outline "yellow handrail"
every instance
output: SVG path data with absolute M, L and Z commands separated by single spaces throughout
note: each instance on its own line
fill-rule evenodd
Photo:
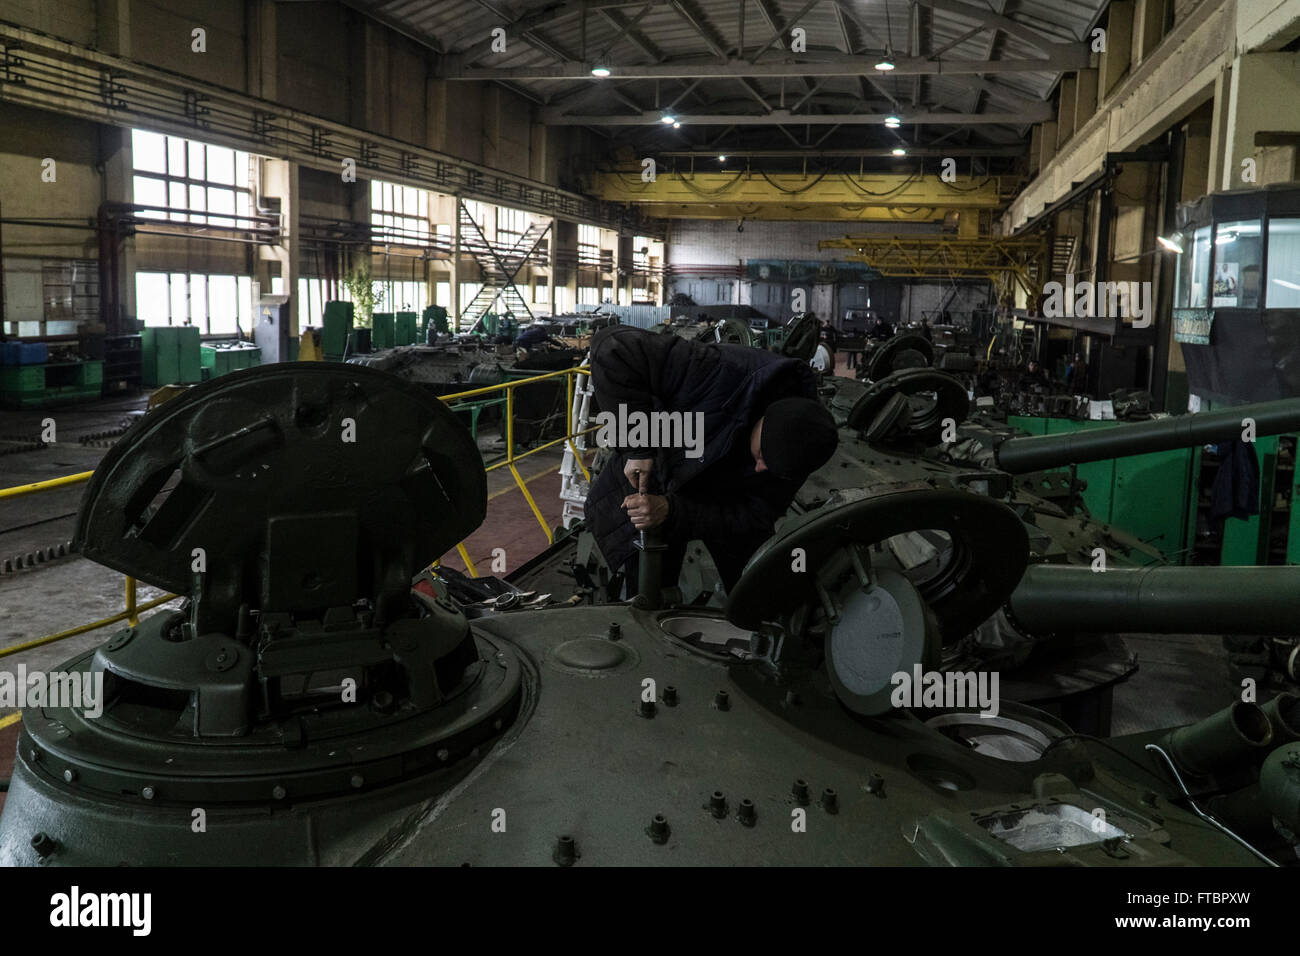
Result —
M 550 543 L 554 542 L 553 534 L 516 466 L 516 462 L 566 441 L 585 477 L 589 480 L 591 476 L 572 440 L 596 430 L 596 426 L 570 435 L 571 419 L 566 411 L 566 435 L 517 455 L 514 451 L 513 398 L 515 388 L 562 376 L 566 378 L 566 408 L 571 410 L 575 376 L 591 371 L 585 365 L 442 396 L 442 400 L 448 403 L 502 390 L 506 392 L 507 418 L 507 453 L 504 459 L 485 466 L 485 473 L 507 466 Z M 137 582 L 133 577 L 125 576 L 125 610 L 113 616 L 0 650 L 1 658 L 124 621 L 131 626 L 137 626 L 140 613 L 175 599 L 179 595 L 168 594 L 137 605 Z M 95 472 L 88 471 L 23 485 L 0 489 L 0 501 L 49 491 L 89 481 Z M 477 577 L 477 571 L 464 545 L 461 541 L 456 548 L 470 575 Z

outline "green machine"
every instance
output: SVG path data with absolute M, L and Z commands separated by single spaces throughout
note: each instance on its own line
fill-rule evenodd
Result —
M 325 304 L 323 317 L 322 348 L 325 359 L 329 361 L 341 361 L 345 353 L 349 335 L 353 329 L 354 306 L 351 302 L 331 301 Z
M 398 346 L 407 346 L 416 343 L 417 313 L 408 311 L 395 313 L 394 344 Z
M 142 382 L 145 386 L 152 387 L 169 384 L 196 384 L 202 380 L 202 369 L 200 338 L 200 330 L 194 326 L 146 326 L 142 333 Z
M 371 349 L 376 350 L 392 348 L 396 344 L 395 337 L 395 313 L 384 312 L 384 313 L 377 312 L 372 314 L 371 335 Z

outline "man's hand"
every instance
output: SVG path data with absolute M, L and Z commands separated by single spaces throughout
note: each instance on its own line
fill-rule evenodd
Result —
M 669 513 L 669 506 L 667 498 L 663 496 L 638 493 L 625 497 L 622 506 L 628 513 L 629 518 L 636 529 L 643 530 L 657 527 L 665 522 Z
M 625 464 L 624 473 L 629 485 L 640 493 L 644 493 L 648 486 L 648 480 L 654 466 L 654 458 L 645 458 L 643 459 L 629 459 Z

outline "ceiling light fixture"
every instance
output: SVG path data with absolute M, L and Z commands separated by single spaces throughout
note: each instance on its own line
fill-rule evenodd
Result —
M 881 60 L 876 63 L 874 67 L 876 70 L 884 72 L 895 70 L 895 64 L 891 55 L 887 54 Z
M 887 117 L 884 121 L 885 126 L 892 129 L 900 128 L 901 123 L 901 119 L 896 116 L 892 115 Z
M 1162 236 L 1158 236 L 1157 241 L 1165 250 L 1173 252 L 1180 255 L 1183 251 L 1181 244 L 1174 239 Z
M 671 125 L 677 122 L 676 118 L 670 114 L 664 114 L 661 118 L 662 123 Z
M 725 162 L 727 157 L 724 155 L 719 155 L 718 157 L 718 161 L 721 162 Z
M 672 125 L 674 129 L 680 129 L 682 125 L 680 121 L 674 121 Z
M 594 76 L 603 78 L 611 75 L 611 71 L 608 67 L 601 65 L 592 66 L 590 73 Z
M 906 156 L 906 150 L 900 147 L 896 147 L 891 150 L 893 156 Z

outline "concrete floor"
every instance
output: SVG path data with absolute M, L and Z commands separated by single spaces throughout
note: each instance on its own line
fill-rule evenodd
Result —
M 1232 702 L 1235 685 L 1230 677 L 1226 652 L 1218 637 L 1138 635 L 1125 638 L 1140 660 L 1139 673 L 1115 691 L 1113 733 L 1122 734 L 1188 722 Z M 123 576 L 74 555 L 0 575 L 0 650 L 115 614 L 123 610 Z M 38 435 L 42 417 L 55 417 L 59 443 L 43 450 L 0 455 L 0 488 L 93 469 L 105 450 L 80 445 L 78 436 L 115 428 L 129 411 L 144 404 L 142 400 L 99 403 L 45 413 L 0 411 L 0 437 Z M 464 543 L 480 574 L 491 573 L 493 548 L 504 548 L 507 572 L 547 547 L 546 535 L 516 487 L 508 469 L 488 473 L 488 520 Z M 74 518 L 84 485 L 0 503 L 0 561 L 67 542 L 72 536 Z M 559 526 L 562 507 L 559 499 L 561 450 L 555 447 L 522 460 L 518 466 L 550 528 Z M 108 639 L 111 626 L 4 658 L 0 667 L 11 670 L 21 661 L 29 669 L 51 669 Z M 18 726 L 0 727 L 0 778 L 8 777 Z M 489 460 L 501 452 L 494 428 L 480 428 L 479 445 Z M 138 600 L 143 603 L 162 592 L 141 584 Z M 449 567 L 464 568 L 454 550 L 442 558 Z M 0 723 L 11 714 L 0 708 Z

